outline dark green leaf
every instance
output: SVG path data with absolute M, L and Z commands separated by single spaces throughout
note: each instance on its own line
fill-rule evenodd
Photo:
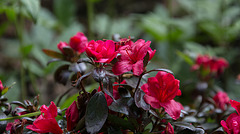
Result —
M 45 49 L 41 50 L 47 55 L 53 58 L 61 59 L 64 60 L 64 58 L 63 54 L 60 53 L 52 50 Z
M 111 124 L 113 124 L 115 126 L 119 127 L 123 129 L 128 129 L 132 131 L 136 130 L 135 129 L 133 125 L 134 124 L 132 124 L 127 120 L 120 118 L 114 115 L 109 114 L 107 119 L 109 119 L 107 120 L 111 122 Z
M 195 131 L 195 127 L 189 123 L 183 122 L 175 122 L 171 124 L 181 128 L 182 129 L 187 129 L 191 131 Z
M 67 46 L 65 47 L 63 47 L 64 54 L 68 56 L 69 57 L 74 57 L 75 53 L 75 52 L 71 47 Z
M 219 128 L 212 132 L 211 134 L 225 134 L 223 129 L 224 128 L 220 127 Z
M 136 93 L 135 91 L 135 96 L 134 97 L 135 103 L 137 107 L 142 108 L 145 110 L 150 110 L 150 105 L 146 103 L 143 97 L 145 94 L 141 89 L 137 89 Z
M 113 85 L 111 80 L 107 77 L 106 76 L 103 80 L 103 91 L 113 99 L 114 102 L 115 100 L 115 99 L 112 94 L 113 94 Z
M 7 122 L 8 121 L 0 121 L 0 133 L 2 133 L 6 130 Z M 0 119 L 3 119 L 8 117 L 1 111 L 0 112 Z
M 127 88 L 122 87 L 118 87 L 118 91 L 119 95 L 123 98 L 124 97 L 131 97 L 131 95 L 129 91 L 130 90 L 125 89 Z
M 24 108 L 26 108 L 25 104 L 21 103 L 23 102 L 17 101 L 12 101 L 11 104 L 14 104 L 20 106 Z
M 56 81 L 64 85 L 66 85 L 67 82 L 71 73 L 68 69 L 69 69 L 69 65 L 64 65 L 62 66 L 61 66 L 56 70 L 54 75 L 55 81 Z
M 107 102 L 104 93 L 100 92 L 95 93 L 91 98 L 88 104 L 87 105 L 85 119 L 86 128 L 87 132 L 91 133 L 92 134 L 96 133 L 101 129 L 105 122 L 108 116 L 108 111 Z
M 139 77 L 134 76 L 129 79 L 125 79 L 126 83 L 128 83 L 126 84 L 132 87 L 132 88 L 136 88 L 139 78 Z M 147 80 L 145 79 L 143 78 L 145 77 L 142 77 L 139 87 L 140 87 L 144 84 L 145 84 Z
M 113 111 L 122 113 L 128 115 L 129 115 L 129 107 L 130 105 L 129 104 L 133 98 L 129 97 L 125 98 L 121 98 L 117 100 L 115 101 L 117 102 L 113 102 L 109 107 L 109 109 Z
M 78 72 L 80 72 L 82 75 L 86 70 L 87 68 L 85 63 L 72 63 L 69 68 L 70 68 L 70 70 L 77 73 Z
M 147 72 L 148 73 L 155 71 L 162 71 L 173 74 L 173 72 L 167 69 L 157 68 L 159 69 L 154 69 Z

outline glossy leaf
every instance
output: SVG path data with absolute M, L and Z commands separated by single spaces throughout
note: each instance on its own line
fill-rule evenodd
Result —
M 114 102 L 115 100 L 115 98 L 113 96 L 113 85 L 111 81 L 108 77 L 105 77 L 103 80 L 103 91 L 113 99 Z
M 17 101 L 12 101 L 11 104 L 14 104 L 20 106 L 24 108 L 26 108 L 25 104 L 21 103 L 23 102 Z
M 3 133 L 5 130 L 7 125 L 7 121 L 0 121 L 0 133 Z M 0 119 L 3 119 L 8 117 L 1 111 L 0 112 Z
M 85 72 L 87 68 L 85 63 L 72 63 L 69 67 L 71 71 L 78 73 L 76 72 L 78 72 L 82 73 L 81 74 Z
M 132 102 L 130 101 L 134 99 L 130 97 L 125 97 L 127 98 L 121 98 L 117 100 L 115 101 L 117 102 L 113 102 L 109 107 L 110 110 L 121 113 L 128 115 L 129 115 L 129 106 L 130 106 L 129 102 Z
M 153 69 L 145 73 L 149 73 L 155 71 L 162 71 L 173 74 L 173 72 L 171 70 L 159 68 L 157 69 Z
M 132 131 L 136 130 L 135 129 L 133 125 L 134 124 L 132 124 L 127 120 L 123 119 L 111 114 L 109 114 L 107 119 L 109 119 L 107 120 L 111 122 L 111 124 L 113 124 L 115 126 L 119 127 L 123 129 L 128 129 Z
M 68 56 L 69 57 L 73 57 L 75 54 L 74 50 L 70 47 L 63 47 L 64 54 Z
M 125 79 L 127 84 L 128 85 L 132 87 L 132 88 L 136 88 L 139 78 L 140 77 L 133 76 L 129 79 Z M 139 85 L 139 87 L 140 87 L 148 81 L 146 80 L 143 76 Z
M 146 103 L 143 97 L 145 94 L 141 89 L 137 89 L 134 96 L 135 103 L 137 107 L 142 108 L 145 110 L 150 110 L 150 105 Z
M 56 70 L 54 75 L 55 81 L 56 81 L 64 85 L 66 85 L 67 82 L 71 73 L 68 69 L 69 69 L 69 65 L 64 65 L 62 66 L 61 66 Z
M 96 133 L 101 129 L 105 122 L 108 116 L 108 111 L 107 102 L 104 93 L 100 91 L 100 92 L 95 93 L 91 98 L 88 104 L 87 105 L 85 117 L 85 123 L 87 132 L 92 134 Z
M 47 55 L 53 58 L 62 59 L 63 61 L 64 58 L 63 54 L 52 50 L 46 49 L 41 50 Z

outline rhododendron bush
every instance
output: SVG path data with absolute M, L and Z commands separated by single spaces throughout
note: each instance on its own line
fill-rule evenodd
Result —
M 49 65 L 53 62 L 62 62 L 63 64 L 56 69 L 54 76 L 55 81 L 64 85 L 70 84 L 71 88 L 67 91 L 56 101 L 52 100 L 50 104 L 40 105 L 39 96 L 36 96 L 32 101 L 26 100 L 22 102 L 17 101 L 8 102 L 4 95 L 11 86 L 5 86 L 0 80 L 0 89 L 1 95 L 0 102 L 3 107 L 1 111 L 1 133 L 29 133 L 33 132 L 40 133 L 52 133 L 56 134 L 67 133 L 89 133 L 93 134 L 98 133 L 151 133 L 172 134 L 176 133 L 183 134 L 188 133 L 192 134 L 215 133 L 232 133 L 236 134 L 240 132 L 240 102 L 235 101 L 230 99 L 227 94 L 221 89 L 213 86 L 214 80 L 221 75 L 228 66 L 228 62 L 222 58 L 212 57 L 208 55 L 198 55 L 189 72 L 196 73 L 198 80 L 196 87 L 193 92 L 194 100 L 186 105 L 180 104 L 183 93 L 180 88 L 181 82 L 175 77 L 173 72 L 164 68 L 159 68 L 149 69 L 149 65 L 154 56 L 159 51 L 151 49 L 151 41 L 146 41 L 143 39 L 120 38 L 113 40 L 89 40 L 81 31 L 69 39 L 69 42 L 59 42 L 56 46 L 60 51 L 55 51 L 47 49 L 43 49 L 44 53 L 53 59 L 48 62 Z M 78 93 L 71 102 L 65 103 L 65 108 L 62 108 L 60 101 L 71 89 L 76 89 Z M 90 89 L 86 86 L 97 83 L 97 87 Z M 238 112 L 235 113 L 233 108 Z

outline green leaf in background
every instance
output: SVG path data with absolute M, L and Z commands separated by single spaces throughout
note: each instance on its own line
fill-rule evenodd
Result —
M 24 45 L 26 46 L 21 46 L 20 49 L 20 51 L 24 57 L 28 56 L 28 55 L 31 51 L 33 47 L 33 45 Z
M 56 16 L 61 23 L 66 26 L 70 25 L 73 20 L 75 16 L 76 4 L 74 0 L 54 0 L 54 11 Z
M 72 96 L 65 100 L 64 99 L 64 103 L 61 105 L 60 109 L 68 108 L 73 102 L 73 101 L 77 101 L 77 96 L 80 94 L 78 93 L 77 93 L 73 95 Z
M 5 11 L 7 17 L 9 21 L 14 22 L 16 21 L 16 17 L 17 17 L 15 10 L 12 8 L 6 8 Z
M 95 93 L 91 98 L 88 104 L 87 105 L 85 117 L 85 123 L 87 131 L 88 132 L 92 134 L 94 134 L 98 132 L 101 129 L 105 122 L 108 116 L 108 108 L 106 99 L 104 93 L 100 91 L 100 92 Z
M 176 52 L 178 56 L 184 59 L 184 61 L 190 65 L 193 65 L 194 63 L 193 59 L 192 59 L 186 54 L 180 51 L 178 51 Z
M 25 9 L 26 7 L 27 12 L 34 22 L 36 23 L 38 15 L 38 13 L 40 9 L 40 1 L 38 0 L 21 0 L 24 5 Z

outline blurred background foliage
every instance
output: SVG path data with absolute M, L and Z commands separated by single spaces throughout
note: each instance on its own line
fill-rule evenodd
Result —
M 191 99 L 191 93 L 195 85 L 190 83 L 197 80 L 197 75 L 189 70 L 198 54 L 207 54 L 226 58 L 230 66 L 221 77 L 217 79 L 216 86 L 229 93 L 230 98 L 239 100 L 240 86 L 237 77 L 240 71 L 240 1 L 236 0 L 155 0 L 148 1 L 142 0 L 124 0 L 120 1 L 110 0 L 87 0 L 83 1 L 71 0 L 0 0 L 0 78 L 6 86 L 14 82 L 18 83 L 5 95 L 11 100 L 18 100 L 29 99 L 40 93 L 41 103 L 47 103 L 51 100 L 55 100 L 61 93 L 66 91 L 70 86 L 65 87 L 55 82 L 53 78 L 53 73 L 62 63 L 52 63 L 47 66 L 47 62 L 50 58 L 45 55 L 42 51 L 43 48 L 57 50 L 57 45 L 59 41 L 68 41 L 70 37 L 74 35 L 79 31 L 84 32 L 90 40 L 105 39 L 111 39 L 113 34 L 118 34 L 122 37 L 126 38 L 129 36 L 139 39 L 152 40 L 151 47 L 157 51 L 149 68 L 167 68 L 173 71 L 176 78 L 181 81 L 181 89 L 184 95 L 178 99 L 185 104 Z M 90 89 L 96 87 L 89 85 Z

